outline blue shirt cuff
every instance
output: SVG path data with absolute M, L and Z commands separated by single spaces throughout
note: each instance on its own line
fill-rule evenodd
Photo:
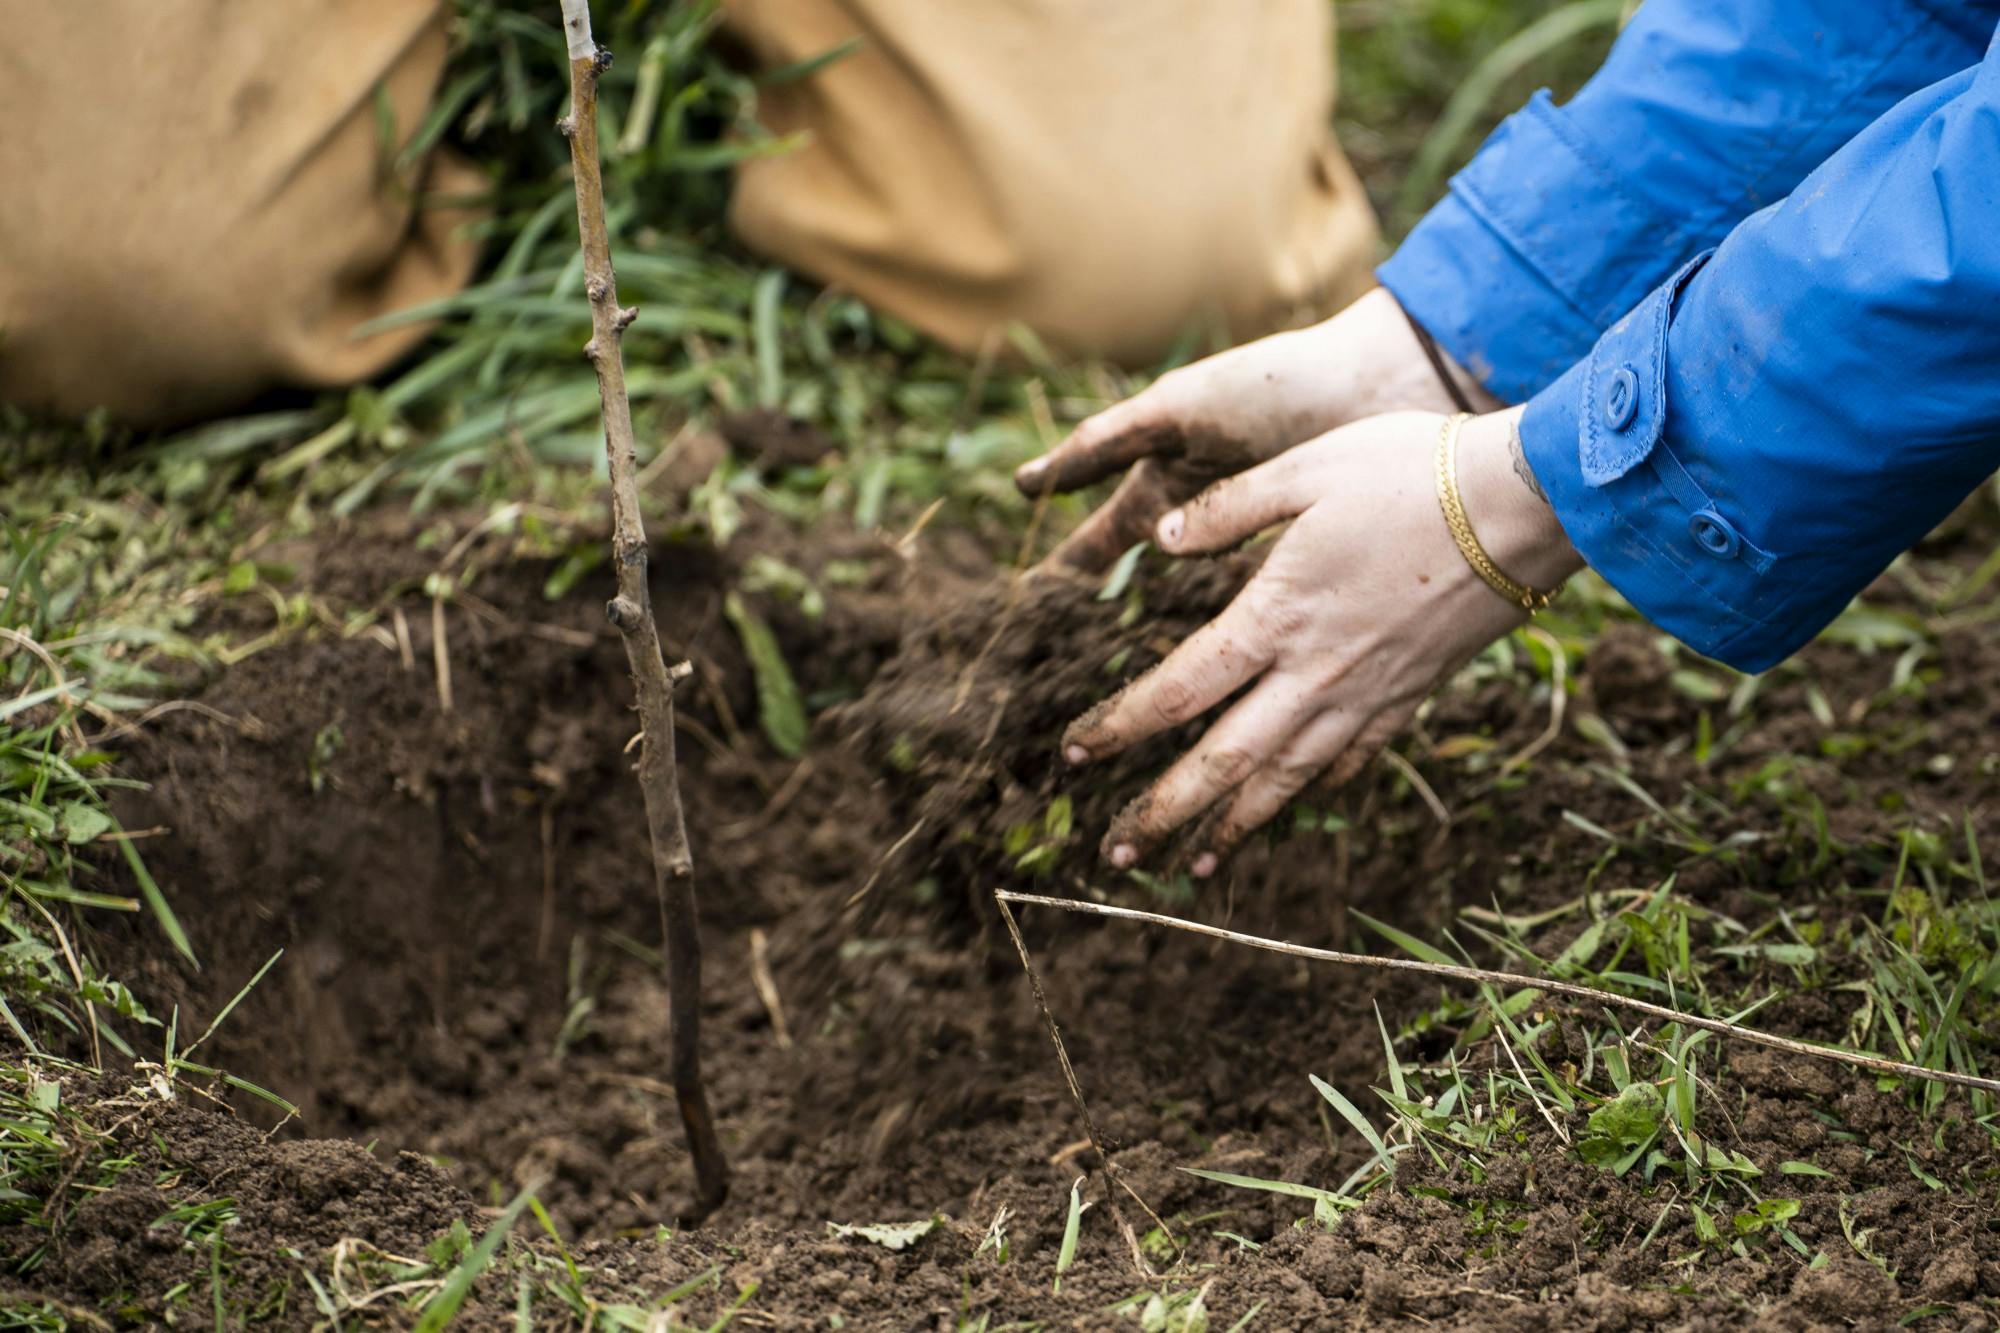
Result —
M 1810 632 L 1795 615 L 1770 618 L 1789 590 L 1773 554 L 1755 545 L 1681 463 L 1669 437 L 1668 334 L 1676 298 L 1709 257 L 1698 256 L 1607 331 L 1590 354 L 1530 401 L 1520 426 L 1524 453 L 1569 539 L 1586 562 L 1650 621 L 1703 654 L 1746 672 L 1763 671 L 1789 655 Z

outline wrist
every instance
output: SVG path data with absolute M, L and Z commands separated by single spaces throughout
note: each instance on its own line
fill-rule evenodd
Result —
M 1353 421 L 1391 411 L 1415 409 L 1449 412 L 1458 409 L 1442 377 L 1424 352 L 1416 327 L 1387 288 L 1376 287 L 1336 315 L 1325 325 L 1332 364 L 1325 367 L 1326 374 L 1350 380 L 1343 396 L 1344 417 Z M 1488 412 L 1502 407 L 1441 348 L 1437 349 L 1445 370 L 1477 412 Z
M 1461 501 L 1473 531 L 1493 561 L 1510 577 L 1540 589 L 1554 588 L 1584 566 L 1518 447 L 1518 427 L 1524 408 L 1516 407 L 1469 418 L 1461 426 L 1458 443 L 1458 480 Z
M 1447 411 L 1466 410 L 1478 415 L 1501 410 L 1506 405 L 1488 392 L 1400 303 L 1386 287 L 1378 287 L 1361 300 L 1371 304 L 1367 346 L 1380 350 L 1376 353 L 1395 367 L 1394 373 L 1379 377 L 1376 384 L 1377 398 L 1371 409 L 1378 412 L 1401 407 L 1428 406 Z

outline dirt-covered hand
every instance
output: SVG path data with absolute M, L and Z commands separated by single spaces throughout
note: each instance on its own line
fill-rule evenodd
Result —
M 1176 556 L 1218 552 L 1282 521 L 1293 520 L 1257 573 L 1221 615 L 1191 636 L 1157 667 L 1071 725 L 1062 742 L 1070 764 L 1098 761 L 1197 716 L 1243 690 L 1197 744 L 1115 819 L 1103 842 L 1104 855 L 1117 868 L 1135 866 L 1179 829 L 1202 819 L 1182 847 L 1187 866 L 1197 878 L 1212 874 L 1226 854 L 1322 773 L 1333 785 L 1347 780 L 1399 730 L 1440 680 L 1526 616 L 1478 578 L 1458 549 L 1442 514 L 1435 487 L 1435 446 L 1444 417 L 1402 411 L 1343 427 L 1211 488 L 1159 520 L 1155 539 Z M 1472 528 L 1500 570 L 1535 587 L 1552 587 L 1581 565 L 1519 453 L 1518 408 L 1466 421 L 1459 440 L 1459 487 Z
M 1074 490 L 1124 471 L 1126 475 L 1111 497 L 1057 547 L 1050 561 L 1086 572 L 1100 572 L 1132 545 L 1151 536 L 1153 525 L 1166 511 L 1222 477 L 1236 474 L 1333 428 L 1396 408 L 1450 411 L 1452 402 L 1399 305 L 1386 290 L 1377 288 L 1329 320 L 1305 329 L 1277 334 L 1167 373 L 1144 391 L 1082 422 L 1062 444 L 1016 471 L 1016 484 L 1029 496 Z M 1481 409 L 1498 408 L 1469 375 L 1452 366 L 1449 372 Z

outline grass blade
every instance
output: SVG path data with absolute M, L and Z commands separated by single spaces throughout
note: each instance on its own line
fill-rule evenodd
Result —
M 185 932 L 161 890 L 146 868 L 130 837 L 118 839 L 119 846 L 141 890 L 141 894 L 164 932 L 180 953 L 198 970 L 200 966 Z
M 1459 961 L 1447 955 L 1444 951 L 1384 922 L 1370 916 L 1358 909 L 1350 908 L 1349 914 L 1386 940 L 1413 956 L 1426 961 L 1446 966 L 1457 966 Z
M 1253 1177 L 1201 1168 L 1181 1167 L 1181 1171 L 1199 1178 L 1222 1184 L 1316 1201 L 1325 1201 L 1337 1207 L 1350 1208 L 1358 1206 L 1358 1201 L 1322 1188 L 1290 1182 Z
M 1056 1262 L 1053 1292 L 1059 1293 L 1063 1276 L 1074 1263 L 1080 1235 L 1080 1223 L 1083 1210 L 1080 1189 L 1085 1177 L 1080 1175 L 1072 1184 L 1065 1227 Z
M 1361 1112 L 1334 1087 L 1315 1075 L 1309 1075 L 1310 1081 L 1323 1097 L 1364 1139 L 1372 1149 L 1381 1167 L 1393 1175 L 1395 1168 L 1393 1159 L 1380 1135 Z
M 414 1327 L 414 1333 L 441 1333 L 451 1322 L 469 1295 L 474 1283 L 489 1265 L 498 1249 L 534 1196 L 524 1189 L 508 1206 L 501 1216 L 453 1271 L 442 1288 L 426 1303 Z
M 188 1056 L 211 1036 L 229 1016 L 237 1006 L 258 984 L 270 969 L 284 954 L 282 947 L 268 959 L 223 1008 L 196 1040 L 179 1053 L 182 1058 Z
M 1447 103 L 1405 175 L 1396 203 L 1400 212 L 1413 217 L 1434 194 L 1458 148 L 1508 80 L 1531 62 L 1598 26 L 1620 22 L 1626 0 L 1577 0 L 1545 15 L 1496 47 L 1462 82 Z

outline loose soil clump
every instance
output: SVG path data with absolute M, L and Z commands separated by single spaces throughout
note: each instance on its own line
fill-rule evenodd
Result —
M 1060 729 L 1222 607 L 1247 572 L 1241 559 L 1151 568 L 1117 598 L 1064 578 L 992 579 L 969 557 L 911 561 L 880 542 L 759 534 L 826 593 L 816 619 L 779 593 L 755 594 L 806 696 L 832 708 L 802 758 L 780 756 L 760 732 L 754 676 L 721 606 L 743 571 L 706 545 L 662 545 L 653 560 L 660 621 L 698 673 L 681 695 L 683 782 L 705 918 L 709 1089 L 737 1177 L 730 1203 L 697 1233 L 663 1235 L 692 1191 L 665 1069 L 666 1001 L 638 793 L 621 758 L 634 727 L 620 646 L 599 614 L 607 584 L 548 601 L 546 565 L 497 563 L 434 609 L 408 533 L 377 530 L 285 554 L 315 596 L 361 618 L 262 650 L 205 687 L 207 711 L 172 713 L 129 745 L 126 825 L 171 830 L 143 844 L 204 965 L 191 973 L 138 921 L 91 942 L 150 1005 L 198 1031 L 276 949 L 286 954 L 202 1050 L 204 1059 L 297 1101 L 303 1117 L 266 1140 L 272 1109 L 238 1093 L 233 1113 L 155 1102 L 119 1130 L 153 1155 L 118 1188 L 80 1205 L 34 1285 L 83 1306 L 120 1284 L 141 1321 L 171 1285 L 206 1273 L 207 1256 L 149 1240 L 170 1199 L 233 1196 L 238 1289 L 275 1284 L 347 1238 L 407 1256 L 529 1184 L 608 1288 L 653 1293 L 718 1269 L 680 1308 L 700 1325 L 757 1284 L 749 1309 L 777 1327 L 954 1329 L 981 1316 L 1100 1328 L 1144 1285 L 1099 1208 L 1086 1215 L 1078 1264 L 1050 1290 L 1071 1183 L 1091 1160 L 1020 969 L 987 906 L 992 887 L 1145 895 L 1095 863 L 1095 837 L 1186 734 L 1075 779 L 1058 758 Z M 1354 1320 L 1481 1326 L 1891 1322 L 1921 1302 L 1986 1319 L 2000 1290 L 2000 1230 L 1962 1194 L 1929 1190 L 1910 1169 L 1993 1159 L 1990 1137 L 1958 1116 L 1922 1121 L 1894 1094 L 1752 1048 L 1711 1051 L 1703 1075 L 1730 1092 L 1713 1133 L 1766 1169 L 1810 1152 L 1832 1175 L 1785 1181 L 1828 1264 L 1814 1270 L 1786 1249 L 1704 1260 L 1684 1210 L 1655 1225 L 1671 1197 L 1574 1160 L 1540 1122 L 1478 1188 L 1409 1153 L 1399 1181 L 1329 1231 L 1295 1227 L 1300 1201 L 1224 1188 L 1180 1171 L 1188 1165 L 1331 1187 L 1367 1156 L 1355 1134 L 1329 1132 L 1309 1072 L 1373 1110 L 1384 1058 L 1372 1004 L 1393 1030 L 1435 1008 L 1437 988 L 1055 914 L 1023 919 L 1095 1114 L 1133 1187 L 1188 1232 L 1214 1327 L 1310 1328 Z M 1576 897 L 1603 847 L 1561 816 L 1628 827 L 1631 796 L 1581 774 L 1602 752 L 1569 729 L 1523 781 L 1496 783 L 1443 762 L 1422 767 L 1452 826 L 1386 765 L 1325 803 L 1344 817 L 1262 841 L 1178 912 L 1304 943 L 1350 945 L 1349 905 L 1422 935 L 1470 902 L 1524 911 Z M 1663 793 L 1699 776 L 1686 750 L 1643 740 L 1693 732 L 1696 703 L 1626 676 L 1652 668 L 1638 640 L 1592 658 L 1578 699 L 1629 742 L 1632 781 Z M 1635 851 L 1606 874 L 1648 887 L 1670 870 L 1717 911 L 1874 870 L 1838 862 L 1803 883 L 1796 865 L 1755 850 L 1728 859 Z M 1443 697 L 1424 726 L 1514 753 L 1543 730 L 1547 703 L 1497 681 Z M 1872 752 L 1816 781 L 1850 842 L 1889 825 L 1873 794 L 1907 786 L 1907 765 Z M 1799 688 L 1779 681 L 1729 755 L 1732 772 L 1797 747 Z M 1840 1040 L 1853 1002 L 1819 991 L 1760 1021 L 1800 1036 Z M 1943 810 L 1992 809 L 1993 781 L 1971 765 L 1903 798 Z M 1986 725 L 1985 700 L 1938 691 L 1910 703 L 1912 726 Z M 899 1251 L 828 1233 L 826 1223 L 911 1222 L 936 1215 L 939 1229 Z M 2000 654 L 1969 636 L 1944 648 L 1948 680 L 1988 679 Z M 478 1290 L 470 1327 L 511 1320 L 512 1287 Z M 1884 685 L 1891 665 L 1826 645 L 1843 670 Z M 1843 1226 L 1871 1229 L 1873 1264 L 1839 1241 Z M 755 980 L 761 951 L 790 1041 Z M 1410 1055 L 1437 1055 L 1453 1033 L 1433 1026 Z M 309 1300 L 271 1318 L 274 1327 L 311 1325 Z M 1833 1103 L 1835 1124 L 1800 1112 L 1803 1093 Z M 114 1095 L 91 1114 L 102 1128 L 120 1119 Z M 1004 1211 L 1007 1262 L 986 1242 Z

